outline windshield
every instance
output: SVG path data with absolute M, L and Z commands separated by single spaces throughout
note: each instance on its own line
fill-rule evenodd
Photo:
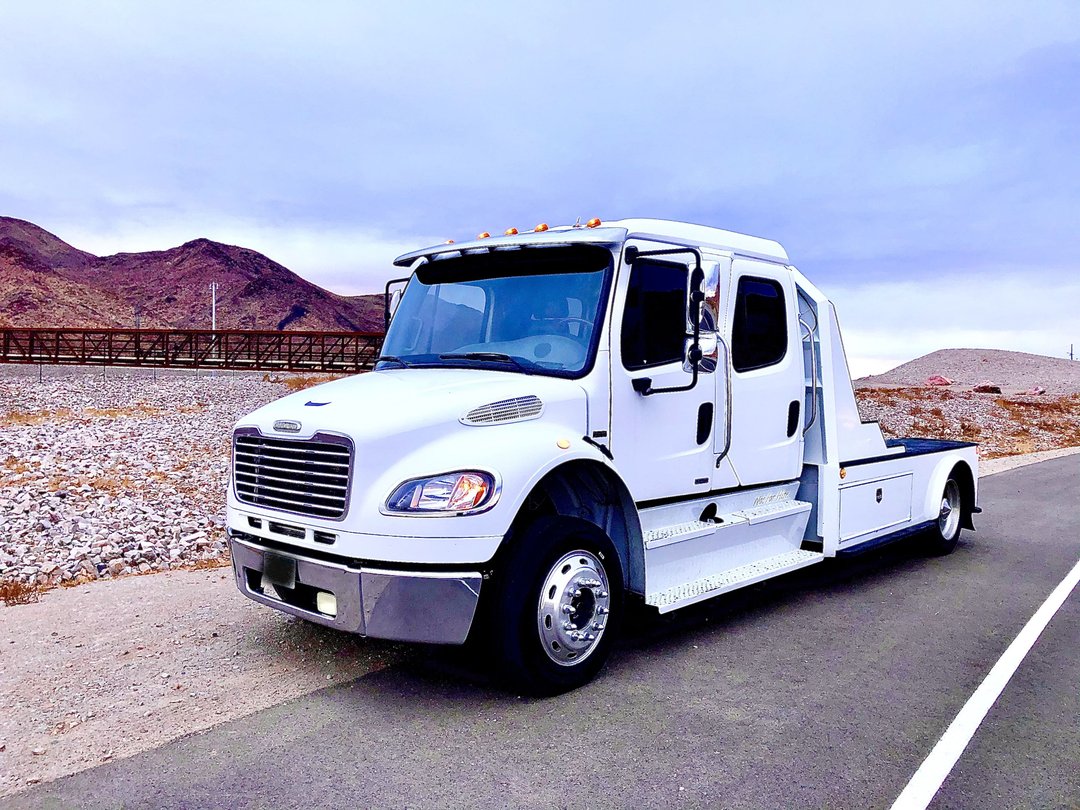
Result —
M 394 316 L 383 347 L 379 369 L 401 366 L 486 366 L 502 370 L 562 376 L 580 376 L 591 368 L 603 314 L 603 301 L 612 260 L 610 250 L 594 246 L 575 245 L 488 252 L 438 260 L 421 266 L 408 284 Z

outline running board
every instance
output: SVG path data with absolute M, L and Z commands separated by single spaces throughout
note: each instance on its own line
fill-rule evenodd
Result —
M 824 553 L 801 550 L 794 550 L 725 571 L 725 572 L 673 587 L 646 597 L 646 603 L 657 608 L 661 614 L 746 586 L 817 563 L 824 559 Z

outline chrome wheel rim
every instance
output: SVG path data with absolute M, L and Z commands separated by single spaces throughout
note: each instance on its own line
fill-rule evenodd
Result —
M 959 488 L 956 482 L 951 479 L 946 484 L 940 507 L 938 524 L 941 535 L 950 541 L 958 530 L 961 513 L 961 502 Z
M 608 578 L 602 562 L 592 553 L 578 550 L 563 555 L 551 568 L 544 579 L 538 605 L 537 624 L 543 648 L 550 659 L 561 666 L 575 666 L 588 658 L 596 648 L 605 631 L 610 613 L 611 599 Z

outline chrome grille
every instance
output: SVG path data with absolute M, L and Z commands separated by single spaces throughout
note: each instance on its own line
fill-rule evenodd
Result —
M 544 408 L 542 402 L 535 394 L 521 397 L 499 401 L 480 406 L 468 412 L 461 420 L 464 425 L 485 425 L 521 421 L 538 417 Z
M 309 440 L 274 438 L 253 434 L 237 433 L 234 438 L 233 473 L 236 496 L 242 502 L 299 514 L 334 519 L 342 517 L 347 509 L 351 464 L 352 447 L 346 438 L 319 436 Z

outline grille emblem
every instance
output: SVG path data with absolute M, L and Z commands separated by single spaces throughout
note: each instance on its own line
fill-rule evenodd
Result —
M 295 420 L 276 420 L 273 426 L 274 430 L 284 432 L 290 432 L 294 433 L 300 431 L 302 426 L 300 422 Z

